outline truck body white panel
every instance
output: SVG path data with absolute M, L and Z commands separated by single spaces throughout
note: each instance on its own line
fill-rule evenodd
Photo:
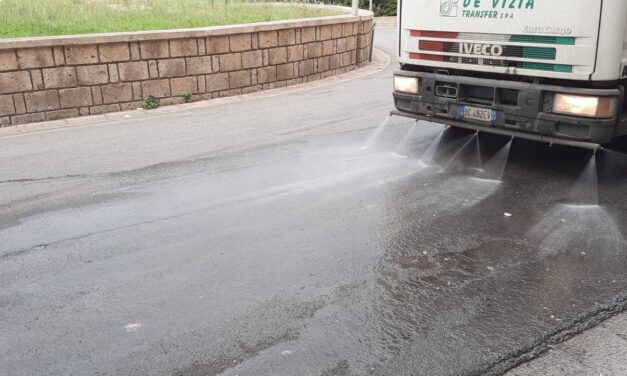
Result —
M 400 44 L 399 59 L 401 63 L 434 67 L 517 75 L 576 80 L 592 80 L 599 81 L 616 80 L 622 77 L 627 63 L 627 1 L 623 0 L 399 0 L 399 22 Z

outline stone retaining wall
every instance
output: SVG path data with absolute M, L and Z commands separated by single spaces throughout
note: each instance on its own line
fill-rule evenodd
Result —
M 192 100 L 201 100 L 247 93 L 315 80 L 351 70 L 368 63 L 373 19 L 371 15 L 325 17 L 301 20 L 183 30 L 56 37 L 9 39 L 0 40 L 0 126 L 5 126 L 139 108 L 148 94 L 158 97 L 161 105 L 181 103 L 185 93 L 193 93 Z

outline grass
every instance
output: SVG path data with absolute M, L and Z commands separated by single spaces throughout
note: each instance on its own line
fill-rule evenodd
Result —
M 202 27 L 211 26 L 324 16 L 340 14 L 335 10 L 318 8 L 295 4 L 277 4 L 257 2 L 230 1 L 226 9 L 223 0 L 0 0 L 0 38 L 29 37 L 59 35 L 149 30 Z

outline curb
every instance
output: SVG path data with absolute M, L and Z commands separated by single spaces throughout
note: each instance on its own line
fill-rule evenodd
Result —
M 294 93 L 330 86 L 363 77 L 382 71 L 390 65 L 392 60 L 390 56 L 381 50 L 373 48 L 373 62 L 361 68 L 335 76 L 311 82 L 299 84 L 287 87 L 267 90 L 235 96 L 161 107 L 153 110 L 146 110 L 140 109 L 132 111 L 127 111 L 50 121 L 23 124 L 0 128 L 0 138 L 74 127 L 79 126 L 86 126 L 114 121 L 133 119 L 148 118 L 161 115 L 198 109 L 207 108 L 214 106 L 241 102 L 253 99 L 258 99 Z

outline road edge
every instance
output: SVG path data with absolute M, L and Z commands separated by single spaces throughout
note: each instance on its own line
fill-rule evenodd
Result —
M 582 333 L 599 325 L 605 321 L 617 315 L 627 311 L 627 294 L 620 294 L 609 299 L 602 304 L 597 305 L 595 310 L 582 314 L 567 322 L 559 328 L 535 341 L 534 343 L 524 348 L 510 353 L 491 363 L 485 365 L 480 369 L 466 374 L 466 376 L 499 376 L 513 369 L 538 357 L 556 345 L 564 342 Z

